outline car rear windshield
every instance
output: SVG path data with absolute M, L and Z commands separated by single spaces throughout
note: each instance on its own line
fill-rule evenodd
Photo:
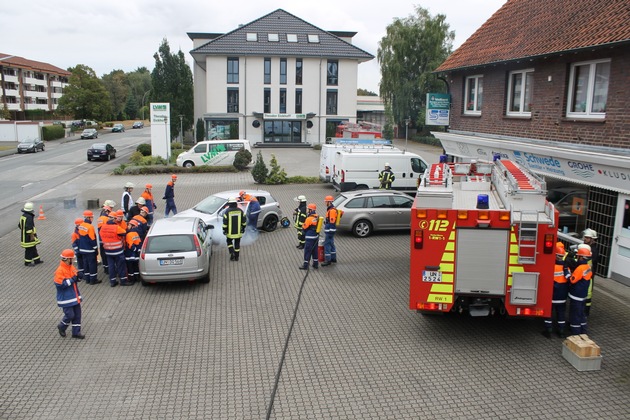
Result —
M 196 251 L 195 244 L 192 236 L 188 234 L 186 235 L 176 235 L 155 236 L 147 238 L 148 242 L 146 248 L 146 253 L 168 253 L 187 252 Z
M 104 144 L 93 144 L 92 147 L 92 149 L 100 150 L 104 150 L 106 149 L 106 145 Z

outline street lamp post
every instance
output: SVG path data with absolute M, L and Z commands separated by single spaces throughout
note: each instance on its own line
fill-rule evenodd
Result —
M 404 120 L 405 124 L 405 129 L 406 127 L 405 134 L 405 150 L 407 149 L 408 133 L 408 129 L 410 121 L 410 117 L 408 117 L 408 118 Z
M 168 117 L 164 115 L 165 134 L 166 142 L 167 150 L 166 148 L 167 166 L 170 159 L 170 149 L 171 143 L 170 145 L 170 140 L 168 137 Z
M 183 146 L 183 115 L 179 115 L 180 121 L 180 142 Z
M 151 90 L 151 89 L 147 91 L 143 94 L 141 105 L 142 115 L 142 119 L 144 122 L 144 101 L 146 96 Z

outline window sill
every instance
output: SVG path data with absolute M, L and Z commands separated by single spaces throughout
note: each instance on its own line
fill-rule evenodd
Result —
M 461 116 L 467 118 L 479 118 L 483 115 L 480 113 L 462 113 Z
M 531 115 L 505 115 L 504 114 L 503 119 L 525 120 L 530 120 L 532 119 Z
M 559 120 L 563 122 L 585 123 L 595 123 L 602 124 L 606 122 L 605 116 L 604 118 L 587 118 L 567 117 L 563 117 Z

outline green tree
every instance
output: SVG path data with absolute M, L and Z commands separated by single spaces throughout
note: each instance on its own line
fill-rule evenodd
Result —
M 126 103 L 124 109 L 125 119 L 136 119 L 138 114 L 138 106 L 134 95 L 132 94 L 128 94 Z
M 206 140 L 206 134 L 205 125 L 204 121 L 200 118 L 197 119 L 196 128 L 196 140 L 197 142 Z
M 357 95 L 360 96 L 378 96 L 378 94 L 374 92 L 365 89 L 359 88 L 357 90 Z
M 68 86 L 64 90 L 63 96 L 59 99 L 59 103 L 57 113 L 63 115 L 70 115 L 77 119 L 83 119 L 102 120 L 110 114 L 111 110 L 111 104 L 109 94 L 105 88 L 102 81 L 97 77 L 93 69 L 85 65 L 80 64 L 67 70 L 71 73 Z
M 120 120 L 123 114 L 128 97 L 129 91 L 127 76 L 125 72 L 121 70 L 113 70 L 113 71 L 102 77 L 102 82 L 110 95 L 111 101 L 111 112 L 107 119 L 115 119 Z
M 267 176 L 269 172 L 267 167 L 264 161 L 261 151 L 258 151 L 255 164 L 254 165 L 251 172 L 254 180 L 256 183 L 261 184 L 265 183 Z
M 129 89 L 129 95 L 133 96 L 137 109 L 136 114 L 128 116 L 132 119 L 146 117 L 148 118 L 148 114 L 145 110 L 145 115 L 142 115 L 142 110 L 143 106 L 147 105 L 147 101 L 150 99 L 149 95 L 152 89 L 151 72 L 145 67 L 140 67 L 134 71 L 127 74 L 127 81 Z
M 445 15 L 439 14 L 433 18 L 426 9 L 416 5 L 416 14 L 402 19 L 396 19 L 386 29 L 386 35 L 379 43 L 377 58 L 381 67 L 380 95 L 385 103 L 390 105 L 394 124 L 404 127 L 404 120 L 410 116 L 412 126 L 423 125 L 426 102 L 426 92 L 445 92 L 446 88 L 443 82 L 439 81 L 432 72 L 451 54 L 454 32 L 449 30 Z
M 6 103 L 4 103 L 2 107 L 2 109 L 0 109 L 0 119 L 3 119 L 8 120 L 11 118 L 11 114 Z
M 267 178 L 265 182 L 267 184 L 285 184 L 287 181 L 287 175 L 284 169 L 280 167 L 274 154 L 271 158 L 270 163 L 271 169 Z
M 167 40 L 165 38 L 161 44 L 157 53 L 154 54 L 155 66 L 151 75 L 152 85 L 151 100 L 158 102 L 166 102 L 170 103 L 170 117 L 171 135 L 176 138 L 180 133 L 180 120 L 179 116 L 182 115 L 181 124 L 184 130 L 189 129 L 192 125 L 194 121 L 193 111 L 193 84 L 192 73 L 188 64 L 186 63 L 184 54 L 180 49 L 177 54 L 172 54 Z

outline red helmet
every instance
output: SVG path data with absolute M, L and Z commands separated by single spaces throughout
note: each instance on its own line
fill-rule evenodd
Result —
M 145 212 L 148 213 L 149 213 L 149 211 L 148 207 L 144 206 L 140 208 L 140 210 Z
M 146 189 L 150 189 L 152 188 L 152 184 L 146 184 L 145 187 Z
M 177 179 L 177 175 L 176 174 L 172 174 L 171 177 L 174 181 L 175 180 Z
M 73 250 L 71 249 L 64 249 L 60 255 L 62 259 L 70 259 L 75 257 L 75 254 Z
M 132 219 L 128 222 L 129 226 L 139 226 L 139 221 L 135 219 Z
M 239 192 L 239 196 L 241 197 L 245 195 L 246 193 L 246 191 L 242 190 Z
M 316 208 L 316 204 L 312 203 L 310 203 L 307 205 L 307 209 L 315 211 L 317 207 Z
M 334 201 L 334 200 L 333 196 L 329 195 L 325 197 L 325 202 L 330 202 Z
M 93 217 L 94 215 L 92 211 L 90 210 L 86 210 L 83 212 L 83 216 L 87 218 L 88 217 Z
M 82 218 L 76 218 L 74 222 L 76 226 L 77 225 L 81 225 L 79 224 L 83 223 L 84 219 Z
M 116 211 L 115 214 L 116 217 L 123 217 L 124 215 L 124 211 L 120 209 Z
M 566 252 L 564 244 L 561 242 L 557 242 L 556 245 L 556 254 L 559 255 L 564 255 Z

